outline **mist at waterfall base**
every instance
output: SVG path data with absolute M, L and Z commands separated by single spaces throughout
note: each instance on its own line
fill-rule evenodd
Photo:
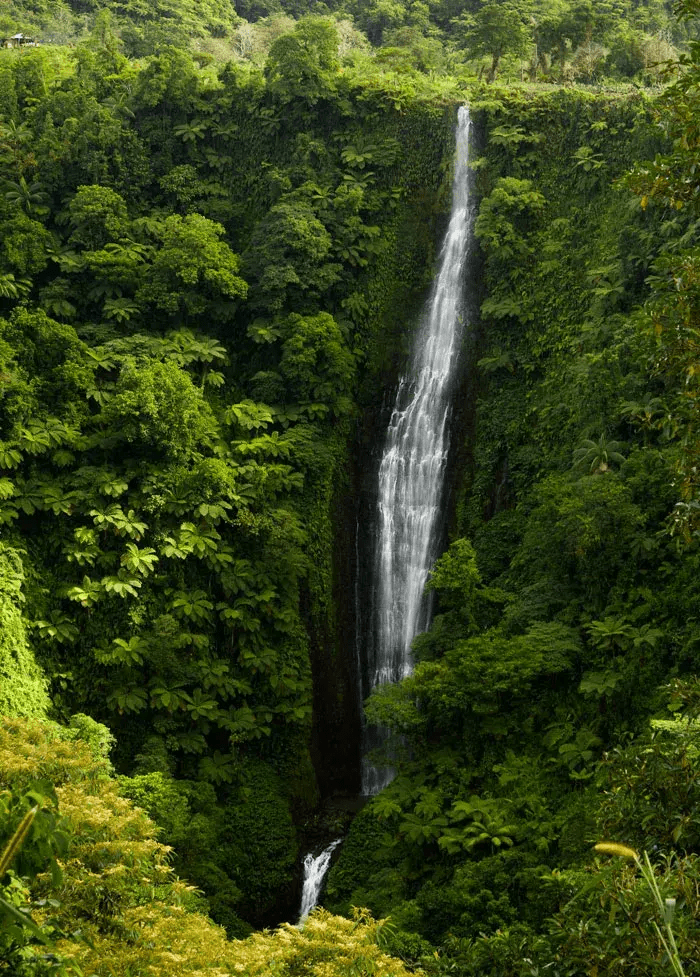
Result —
M 304 873 L 300 912 L 297 925 L 301 926 L 319 901 L 325 877 L 330 866 L 332 854 L 341 843 L 343 839 L 339 838 L 330 843 L 318 856 L 310 853 L 305 856 L 303 864 Z
M 465 324 L 464 280 L 473 222 L 470 200 L 469 148 L 471 124 L 468 106 L 458 110 L 450 222 L 441 249 L 436 277 L 416 334 L 408 372 L 400 378 L 379 464 L 372 590 L 373 595 L 372 638 L 364 667 L 363 699 L 377 686 L 400 681 L 412 672 L 411 644 L 415 636 L 429 627 L 432 603 L 424 591 L 430 569 L 439 554 L 445 474 L 448 456 L 451 399 Z M 374 765 L 367 755 L 387 741 L 387 731 L 366 726 L 363 731 L 362 795 L 373 796 L 392 781 L 394 768 Z

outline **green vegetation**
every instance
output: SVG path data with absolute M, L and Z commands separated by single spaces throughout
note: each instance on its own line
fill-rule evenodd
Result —
M 0 37 L 11 37 L 19 32 L 42 44 L 74 44 L 85 41 L 91 30 L 104 39 L 112 32 L 114 40 L 129 57 L 142 58 L 161 53 L 167 45 L 193 50 L 201 63 L 230 60 L 262 67 L 275 47 L 286 58 L 299 43 L 289 35 L 300 18 L 325 16 L 338 29 L 339 43 L 336 55 L 368 72 L 377 70 L 405 79 L 417 75 L 466 75 L 490 81 L 503 76 L 522 81 L 589 84 L 628 78 L 650 85 L 659 81 L 660 66 L 697 35 L 696 26 L 674 16 L 671 0 L 637 0 L 633 3 L 575 0 L 431 0 L 425 4 L 398 0 L 254 0 L 173 0 L 6 0 L 0 19 Z M 275 74 L 277 55 L 273 54 L 267 69 Z
M 676 22 L 662 2 L 622 6 L 584 3 L 348 4 L 319 9 L 277 3 L 14 3 L 0 25 L 61 43 L 0 52 L 0 702 L 0 843 L 27 828 L 0 880 L 0 973 L 127 977 L 137 974 L 402 974 L 419 966 L 427 973 L 529 977 L 539 973 L 629 975 L 667 967 L 692 975 L 698 947 L 698 594 L 697 131 L 700 54 L 688 0 Z M 300 847 L 319 810 L 320 792 L 352 786 L 352 747 L 328 732 L 356 728 L 354 646 L 348 632 L 353 544 L 342 538 L 361 478 L 356 461 L 406 353 L 448 205 L 455 106 L 468 98 L 475 122 L 481 317 L 470 340 L 475 380 L 457 407 L 460 434 L 447 548 L 430 577 L 439 613 L 415 643 L 415 674 L 369 699 L 367 716 L 397 733 L 398 778 L 356 816 L 329 881 L 325 906 L 304 928 L 249 934 L 295 913 Z M 624 843 L 650 855 L 637 863 L 592 853 L 595 842 Z M 685 50 L 660 97 L 644 90 L 662 79 L 655 61 Z
M 655 972 L 668 950 L 675 973 L 697 961 L 697 902 L 691 891 L 698 874 L 696 824 L 697 750 L 697 519 L 695 395 L 697 309 L 695 303 L 697 202 L 694 185 L 697 68 L 692 66 L 656 109 L 668 142 L 654 144 L 644 104 L 635 98 L 601 100 L 565 92 L 539 98 L 497 89 L 483 103 L 488 140 L 477 170 L 482 199 L 475 230 L 484 256 L 485 292 L 476 433 L 467 445 L 451 545 L 432 573 L 440 610 L 429 632 L 415 640 L 416 669 L 400 686 L 375 691 L 367 706 L 368 716 L 399 734 L 399 776 L 357 817 L 329 883 L 326 903 L 337 912 L 359 903 L 391 918 L 428 968 L 424 940 L 442 953 L 436 973 L 528 975 L 544 972 L 626 974 Z M 592 867 L 591 845 L 606 838 L 654 852 L 643 873 L 624 865 Z M 665 924 L 655 910 L 661 894 L 673 902 L 673 949 Z
M 413 205 L 402 197 L 420 192 L 426 211 L 435 212 L 452 147 L 444 106 L 338 74 L 336 31 L 328 20 L 311 19 L 273 45 L 265 76 L 232 66 L 202 70 L 185 51 L 171 47 L 139 68 L 118 52 L 114 34 L 97 26 L 88 42 L 56 58 L 40 48 L 7 53 L 0 66 L 6 93 L 0 129 L 2 255 L 0 269 L 0 464 L 3 470 L 0 517 L 7 542 L 8 648 L 8 714 L 42 715 L 46 712 L 65 722 L 78 710 L 109 726 L 116 739 L 114 758 L 124 791 L 161 822 L 178 870 L 205 892 L 213 917 L 237 937 L 294 911 L 300 825 L 314 812 L 320 795 L 312 762 L 312 658 L 325 657 L 342 642 L 332 594 L 341 573 L 335 548 L 333 515 L 349 493 L 348 460 L 361 383 L 376 386 L 382 330 L 399 330 L 427 284 L 434 237 L 431 223 L 403 249 Z M 341 716 L 355 715 L 355 679 L 347 671 L 334 690 Z M 381 285 L 403 267 L 400 305 Z M 437 124 L 441 138 L 424 139 Z
M 46 690 L 46 682 L 29 645 L 20 606 L 22 585 L 24 577 L 23 567 L 19 554 L 4 544 L 0 544 L 0 713 L 5 716 L 46 716 L 50 703 Z
M 125 977 L 140 973 L 177 977 L 239 973 L 245 977 L 272 972 L 291 975 L 300 972 L 337 977 L 350 973 L 399 977 L 408 973 L 400 962 L 384 953 L 383 924 L 362 913 L 354 922 L 318 912 L 301 932 L 290 926 L 240 942 L 227 942 L 224 932 L 203 915 L 204 903 L 194 890 L 176 878 L 168 862 L 168 849 L 155 838 L 155 826 L 144 813 L 120 795 L 97 738 L 110 739 L 104 727 L 83 722 L 70 729 L 39 721 L 6 720 L 0 732 L 0 780 L 3 821 L 21 829 L 1 855 L 3 896 L 0 900 L 0 971 L 19 977 L 31 975 Z

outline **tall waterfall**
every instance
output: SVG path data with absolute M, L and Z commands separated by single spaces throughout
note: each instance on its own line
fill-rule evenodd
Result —
M 450 396 L 463 332 L 463 277 L 471 231 L 469 180 L 469 138 L 471 125 L 468 107 L 459 108 L 451 215 L 439 259 L 439 269 L 417 333 L 408 374 L 400 379 L 379 469 L 378 484 L 377 542 L 374 563 L 375 610 L 373 652 L 369 664 L 368 689 L 409 676 L 412 670 L 411 645 L 414 637 L 430 624 L 430 601 L 424 591 L 430 567 L 438 555 L 444 475 L 449 447 Z M 387 767 L 376 767 L 363 758 L 362 794 L 375 794 L 392 780 L 393 770 Z M 377 744 L 377 734 L 368 730 L 365 739 L 365 750 Z

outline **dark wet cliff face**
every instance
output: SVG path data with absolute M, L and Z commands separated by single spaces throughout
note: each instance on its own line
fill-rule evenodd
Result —
M 353 458 L 349 489 L 339 494 L 334 503 L 334 543 L 332 592 L 335 611 L 333 623 L 324 622 L 310 631 L 310 653 L 313 678 L 313 719 L 311 753 L 321 795 L 326 798 L 338 794 L 356 794 L 359 790 L 360 741 L 361 724 L 355 641 L 355 586 L 356 574 L 355 541 L 356 510 L 355 506 L 356 462 Z

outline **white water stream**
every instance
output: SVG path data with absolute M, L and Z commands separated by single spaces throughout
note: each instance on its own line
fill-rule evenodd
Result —
M 415 636 L 429 626 L 430 603 L 424 592 L 430 568 L 438 555 L 444 475 L 449 445 L 450 396 L 463 333 L 463 281 L 472 225 L 469 188 L 469 140 L 471 124 L 468 107 L 459 108 L 451 216 L 439 259 L 439 268 L 417 335 L 408 373 L 400 379 L 379 470 L 378 499 L 378 532 L 374 570 L 376 594 L 375 648 L 369 676 L 369 689 L 405 678 L 412 670 L 411 645 Z M 394 771 L 389 767 L 378 767 L 363 759 L 362 794 L 374 795 L 391 781 Z
M 332 854 L 343 839 L 336 839 L 317 856 L 312 853 L 307 854 L 304 859 L 304 875 L 300 913 L 297 925 L 302 926 L 310 912 L 315 908 L 319 900 L 324 880 L 330 864 Z

